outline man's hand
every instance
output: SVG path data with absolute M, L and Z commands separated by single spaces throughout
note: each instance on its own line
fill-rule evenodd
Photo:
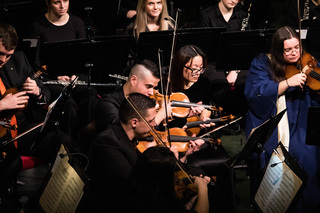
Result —
M 0 111 L 7 110 L 16 109 L 20 109 L 25 107 L 28 102 L 29 96 L 25 95 L 27 94 L 24 90 L 23 92 L 19 92 L 15 94 L 9 93 L 11 94 L 6 95 L 0 102 Z
M 28 77 L 22 87 L 23 90 L 26 91 L 27 94 L 31 94 L 37 96 L 41 95 L 40 94 L 40 90 L 35 80 L 34 80 L 29 77 Z

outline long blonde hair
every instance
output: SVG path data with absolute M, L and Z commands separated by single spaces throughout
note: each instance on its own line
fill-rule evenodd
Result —
M 147 24 L 147 14 L 145 11 L 146 4 L 147 0 L 139 0 L 138 2 L 136 11 L 137 11 L 135 23 L 133 31 L 134 36 L 138 39 L 141 32 L 145 32 Z M 166 0 L 161 0 L 162 4 L 162 11 L 160 14 L 159 19 L 159 23 L 160 27 L 159 30 L 168 30 L 170 25 L 173 29 L 174 27 L 172 23 L 171 18 L 168 14 L 167 5 Z

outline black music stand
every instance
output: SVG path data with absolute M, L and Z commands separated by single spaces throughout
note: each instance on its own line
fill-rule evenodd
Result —
M 172 46 L 173 37 L 173 33 L 172 29 L 167 31 L 160 31 L 146 32 L 140 33 L 139 38 L 137 45 L 137 60 L 148 59 L 158 64 L 158 51 L 160 48 L 163 52 L 163 55 L 166 56 L 163 61 L 163 66 L 168 66 L 169 64 Z M 194 28 L 190 29 L 177 30 L 176 50 L 185 45 L 191 44 L 197 46 L 205 52 L 210 60 L 215 60 L 217 56 L 217 52 L 218 44 L 221 32 L 226 31 L 226 28 Z
M 319 41 L 320 35 L 320 20 L 312 20 L 314 21 L 309 21 L 307 25 L 305 22 L 304 28 L 306 28 L 307 32 L 306 39 L 304 40 L 302 40 L 302 42 L 306 51 L 316 58 L 319 62 L 320 58 L 320 39 Z
M 320 132 L 318 128 L 319 128 L 320 122 L 320 107 L 314 106 L 309 106 L 308 109 L 307 132 L 306 130 L 306 144 L 309 145 L 315 145 L 319 146 L 320 144 L 319 140 Z
M 48 73 L 50 75 L 56 76 L 63 75 L 76 75 L 80 73 L 88 74 L 88 68 L 92 71 L 89 76 L 93 82 L 104 83 L 110 80 L 108 74 L 120 74 L 126 65 L 126 62 L 130 47 L 131 47 L 134 41 L 133 36 L 104 36 L 102 37 L 97 37 L 89 39 L 81 39 L 69 41 L 55 42 L 48 42 L 44 43 L 41 49 L 42 63 L 43 64 L 47 65 Z
M 250 135 L 247 140 L 247 142 L 241 152 L 227 161 L 226 164 L 232 168 L 238 164 L 238 163 L 246 158 L 254 151 L 261 152 L 262 149 L 264 144 L 270 137 L 277 126 L 282 117 L 287 110 L 288 109 L 285 109 L 279 113 L 278 114 L 273 116 L 268 120 L 261 125 L 254 129 L 254 130 Z
M 221 27 L 216 27 L 214 28 L 196 28 L 179 30 L 178 32 L 177 47 L 178 48 L 189 44 L 197 46 L 203 51 L 205 52 L 208 58 L 208 62 L 213 62 L 217 60 L 219 42 L 221 33 L 226 31 L 228 29 Z
M 275 29 L 269 29 L 265 30 L 254 30 L 242 31 L 222 32 L 220 36 L 219 48 L 218 50 L 219 54 L 217 59 L 216 68 L 218 71 L 241 70 L 248 70 L 254 57 L 261 53 L 265 53 L 269 51 L 270 45 L 272 38 Z
M 136 58 L 137 61 L 145 59 L 148 59 L 152 61 L 156 64 L 158 64 L 158 50 L 161 49 L 165 57 L 163 59 L 163 66 L 168 66 L 169 64 L 171 52 L 171 48 L 173 37 L 173 30 L 169 30 L 165 31 L 160 31 L 144 32 L 140 33 L 139 38 L 137 43 Z

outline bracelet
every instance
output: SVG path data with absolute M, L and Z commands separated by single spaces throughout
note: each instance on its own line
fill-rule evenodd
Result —
M 290 87 L 290 85 L 288 83 L 287 79 L 285 80 L 288 87 Z

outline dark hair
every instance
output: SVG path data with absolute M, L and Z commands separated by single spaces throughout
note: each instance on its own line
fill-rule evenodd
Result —
M 150 60 L 146 59 L 142 59 L 144 60 L 137 61 L 135 65 L 141 65 L 145 67 L 145 68 L 149 70 L 153 77 L 157 78 L 158 80 L 159 78 L 159 71 L 158 67 L 155 63 Z
M 130 195 L 132 204 L 130 207 L 133 212 L 145 213 L 166 212 L 180 212 L 175 210 L 178 208 L 178 201 L 175 196 L 174 185 L 174 176 L 176 161 L 174 154 L 168 148 L 160 147 L 151 147 L 141 154 L 134 169 L 132 178 L 131 179 Z
M 284 49 L 284 41 L 289 39 L 296 38 L 299 40 L 299 36 L 296 31 L 292 28 L 288 26 L 286 26 L 279 28 L 274 34 L 272 40 L 270 51 L 271 58 L 270 61 L 270 65 L 272 76 L 274 81 L 279 82 L 285 79 L 285 71 L 287 63 L 286 62 L 283 55 Z
M 184 67 L 189 60 L 192 59 L 197 56 L 201 56 L 203 60 L 203 66 L 205 69 L 207 61 L 207 57 L 205 53 L 198 47 L 193 45 L 187 45 L 182 47 L 181 47 L 174 56 L 173 63 L 172 71 L 170 79 L 170 82 L 172 87 L 172 91 L 175 92 L 181 92 L 184 88 L 184 84 L 185 80 L 183 77 L 183 71 Z
M 137 108 L 141 113 L 143 117 L 149 116 L 148 115 L 147 110 L 155 107 L 155 101 L 148 97 L 142 94 L 138 93 L 130 93 L 129 96 L 130 100 L 134 103 Z M 126 99 L 121 102 L 119 112 L 119 118 L 121 122 L 126 124 L 127 122 L 133 118 L 138 118 L 136 119 L 141 120 L 138 114 L 137 113 Z
M 0 39 L 3 45 L 7 51 L 10 51 L 16 48 L 18 44 L 18 36 L 16 31 L 14 27 L 10 25 L 2 23 L 0 23 Z

